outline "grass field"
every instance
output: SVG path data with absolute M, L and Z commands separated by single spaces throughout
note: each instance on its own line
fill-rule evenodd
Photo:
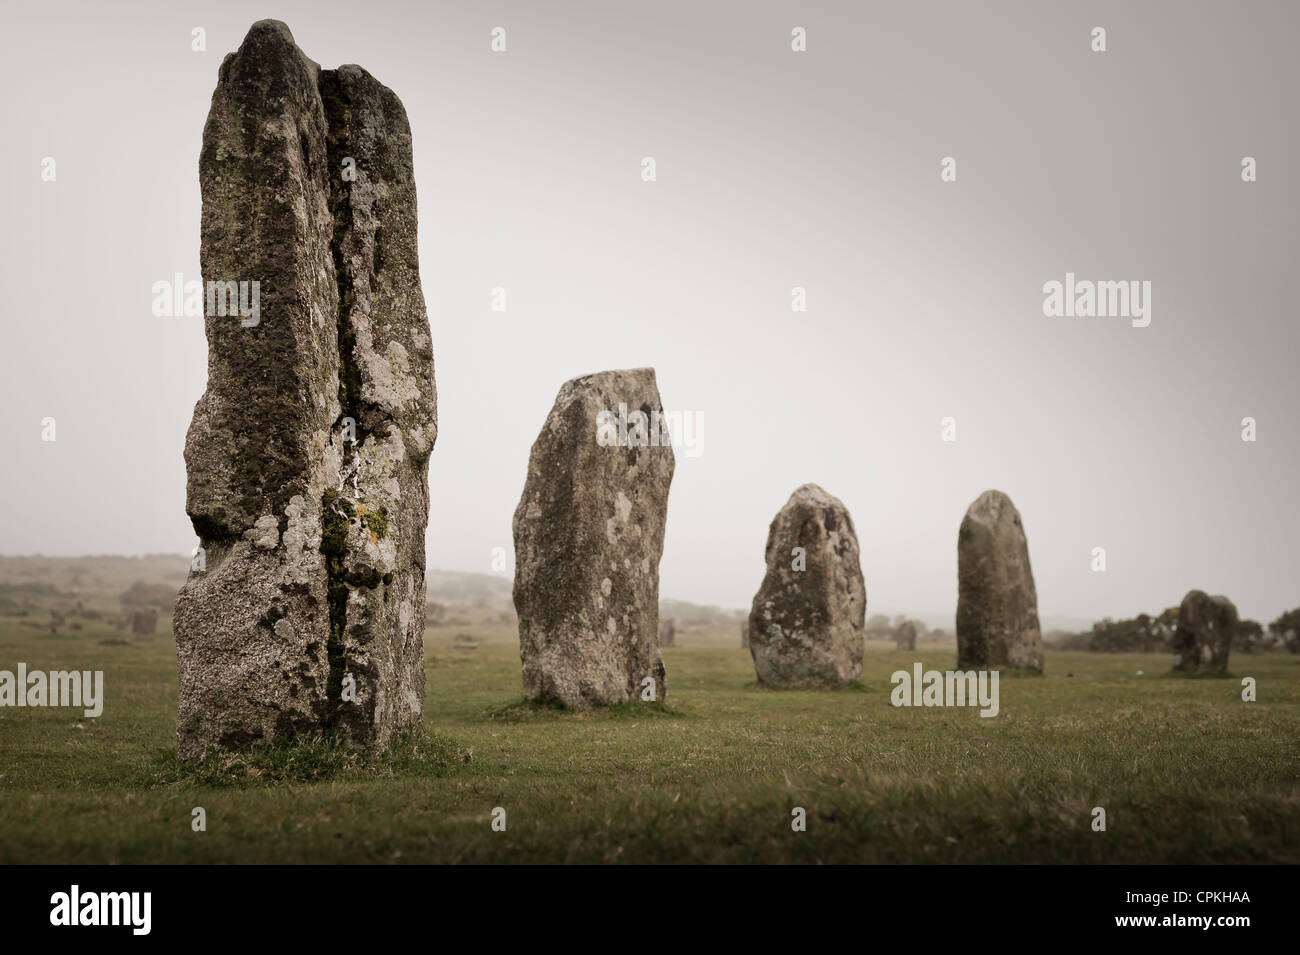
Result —
M 0 863 L 293 862 L 630 862 L 1187 863 L 1300 862 L 1300 661 L 1294 656 L 1234 657 L 1230 680 L 1169 677 L 1167 656 L 1048 653 L 1046 677 L 1003 679 L 999 716 L 982 719 L 975 708 L 892 708 L 889 674 L 918 660 L 944 670 L 954 664 L 951 648 L 904 653 L 870 648 L 861 685 L 833 692 L 771 691 L 755 685 L 752 664 L 733 634 L 691 635 L 690 645 L 664 650 L 669 691 L 664 705 L 639 704 L 579 715 L 522 704 L 517 644 L 508 625 L 429 630 L 426 731 L 371 768 L 326 745 L 304 746 L 194 774 L 176 765 L 174 727 L 177 694 L 173 644 L 165 627 L 154 642 L 100 643 L 121 635 L 108 627 L 58 636 L 0 621 L 0 669 L 103 669 L 106 703 L 98 720 L 71 709 L 0 709 Z M 467 631 L 481 642 L 477 650 L 453 650 L 453 638 Z M 1258 680 L 1258 702 L 1241 701 L 1242 676 Z M 1096 805 L 1107 810 L 1107 832 L 1090 828 Z M 206 809 L 207 831 L 191 830 L 193 807 Z M 806 809 L 807 831 L 791 831 L 794 807 Z M 506 831 L 490 828 L 493 807 L 506 809 Z

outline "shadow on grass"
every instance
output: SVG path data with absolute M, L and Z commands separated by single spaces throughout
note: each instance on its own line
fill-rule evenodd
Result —
M 1193 671 L 1171 669 L 1153 676 L 1176 680 L 1218 680 L 1239 682 L 1240 678 L 1231 672 Z
M 444 777 L 459 764 L 471 761 L 471 751 L 421 725 L 395 738 L 386 752 L 372 757 L 339 735 L 315 734 L 287 743 L 257 746 L 243 752 L 209 754 L 194 763 L 180 763 L 173 748 L 158 755 L 143 784 L 149 788 L 196 786 L 212 788 L 247 787 L 354 779 Z
M 747 691 L 758 691 L 778 696 L 804 693 L 825 694 L 859 694 L 872 692 L 878 688 L 871 684 L 856 680 L 848 683 L 829 686 L 803 686 L 779 687 L 760 683 L 756 679 L 742 684 L 742 688 Z
M 518 723 L 538 721 L 554 721 L 587 719 L 605 721 L 636 720 L 665 717 L 678 718 L 686 715 L 661 701 L 651 702 L 632 701 L 606 706 L 592 707 L 585 710 L 571 710 L 555 703 L 518 699 L 489 708 L 485 714 L 487 720 L 506 723 Z

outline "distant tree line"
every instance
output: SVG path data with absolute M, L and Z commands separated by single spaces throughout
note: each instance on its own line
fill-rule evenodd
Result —
M 1145 614 L 1126 620 L 1105 619 L 1094 624 L 1091 631 L 1065 638 L 1058 643 L 1060 648 L 1105 653 L 1132 652 L 1172 652 L 1172 641 L 1177 625 L 1178 607 L 1165 609 L 1158 617 Z M 1256 621 L 1245 618 L 1239 621 L 1231 646 L 1232 652 L 1246 654 L 1281 651 L 1300 652 L 1300 607 L 1283 614 L 1266 628 Z
M 921 621 L 907 617 L 901 614 L 892 618 L 883 614 L 874 614 L 867 618 L 865 625 L 867 636 L 872 639 L 897 641 L 902 625 L 910 620 L 915 629 L 917 642 L 939 642 L 949 638 L 947 632 L 940 628 L 930 629 Z

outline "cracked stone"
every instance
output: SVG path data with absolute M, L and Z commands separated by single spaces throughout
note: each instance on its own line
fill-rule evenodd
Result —
M 259 281 L 262 320 L 251 328 L 225 317 L 207 316 L 208 380 L 186 439 L 187 511 L 208 555 L 206 573 L 193 573 L 178 596 L 175 615 L 179 678 L 178 749 L 182 760 L 326 730 L 373 752 L 386 747 L 393 733 L 420 720 L 423 700 L 424 542 L 428 505 L 427 462 L 437 434 L 433 357 L 416 253 L 416 203 L 409 124 L 399 98 L 359 66 L 323 70 L 300 51 L 286 25 L 267 19 L 254 24 L 238 50 L 222 62 L 203 137 L 199 171 L 202 196 L 201 265 L 205 281 Z M 345 672 L 358 680 L 357 704 L 340 699 Z M 344 179 L 344 158 L 352 159 L 356 177 Z

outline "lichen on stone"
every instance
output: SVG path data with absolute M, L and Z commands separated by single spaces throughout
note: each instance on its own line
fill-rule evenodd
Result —
M 300 51 L 285 24 L 266 19 L 253 25 L 238 51 L 223 59 L 199 156 L 202 203 L 201 261 L 205 280 L 259 280 L 262 321 L 251 328 L 221 317 L 208 316 L 209 378 L 186 439 L 187 511 L 209 557 L 207 574 L 193 574 L 178 597 L 175 622 L 180 680 L 177 739 L 182 759 L 328 729 L 368 749 L 381 750 L 394 732 L 419 720 L 425 682 L 422 643 L 424 601 L 400 619 L 388 591 L 423 592 L 428 460 L 437 431 L 431 338 L 418 273 L 416 204 L 409 125 L 398 97 L 358 66 L 323 71 Z M 343 705 L 341 686 L 345 672 L 357 681 L 356 702 Z M 407 380 L 398 395 L 388 385 L 396 362 Z M 343 157 L 354 160 L 356 181 L 341 176 Z M 345 418 L 353 419 L 356 434 L 343 435 Z M 382 366 L 378 389 L 370 369 Z

